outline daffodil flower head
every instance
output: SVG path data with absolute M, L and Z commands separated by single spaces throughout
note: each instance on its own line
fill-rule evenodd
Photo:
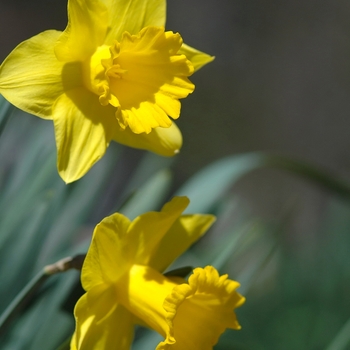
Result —
M 188 204 L 187 197 L 176 197 L 157 212 L 149 212 L 138 217 L 132 222 L 124 216 L 117 213 L 104 219 L 95 229 L 92 241 L 83 266 L 81 280 L 86 293 L 80 298 L 75 307 L 76 329 L 71 342 L 71 349 L 111 349 L 126 350 L 131 348 L 134 324 L 144 325 L 156 331 L 165 339 L 157 345 L 157 350 L 173 349 L 180 350 L 211 350 L 226 328 L 240 329 L 234 310 L 244 302 L 244 298 L 235 291 L 240 285 L 225 275 L 220 276 L 214 267 L 195 268 L 187 283 L 183 278 L 166 276 L 161 273 L 179 256 L 184 252 L 207 231 L 215 219 L 212 215 L 181 215 Z
M 188 76 L 214 58 L 184 44 L 181 35 L 165 30 L 165 0 L 68 0 L 68 25 L 63 32 L 48 30 L 18 45 L 0 66 L 0 93 L 18 108 L 45 119 L 53 119 L 58 153 L 58 170 L 62 178 L 67 182 L 75 181 L 85 174 L 97 160 L 101 158 L 112 140 L 132 147 L 150 150 L 164 156 L 174 156 L 182 146 L 182 134 L 172 120 L 179 118 L 181 106 L 179 100 L 186 97 L 195 89 Z

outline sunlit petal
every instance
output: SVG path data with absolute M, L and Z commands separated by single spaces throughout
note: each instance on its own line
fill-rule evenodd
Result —
M 187 197 L 175 197 L 164 206 L 160 212 L 149 212 L 141 215 L 134 220 L 129 227 L 127 239 L 129 240 L 129 244 L 135 251 L 133 258 L 134 263 L 139 264 L 147 265 L 159 243 L 182 213 L 188 205 L 189 201 Z
M 52 107 L 58 97 L 66 91 L 81 85 L 82 83 L 81 68 L 79 63 L 65 64 L 56 60 L 54 52 L 54 45 L 61 32 L 50 30 L 37 35 L 23 42 L 15 48 L 2 64 L 0 68 L 0 93 L 8 100 L 17 107 L 27 112 L 46 119 L 52 119 Z
M 118 142 L 125 145 L 132 147 L 151 151 L 162 156 L 166 156 L 168 157 L 173 156 L 178 153 L 181 148 L 182 144 L 182 137 L 181 133 L 179 129 L 174 122 L 169 128 L 163 128 L 159 127 L 154 129 L 148 134 L 144 133 L 140 134 L 135 134 L 128 127 L 124 130 L 118 127 L 113 139 Z
M 128 32 L 131 34 L 136 34 L 143 28 L 149 26 L 165 26 L 166 14 L 166 0 L 132 0 L 134 1 L 126 0 L 103 0 L 108 8 L 110 16 L 109 17 L 109 30 L 105 42 L 105 44 L 111 45 L 114 40 L 120 40 L 124 32 Z
M 92 166 L 93 164 L 103 156 L 116 130 L 116 122 L 112 111 L 110 107 L 102 107 L 90 92 L 83 89 L 74 89 L 60 96 L 57 100 L 53 108 L 53 117 L 58 156 L 57 162 L 58 170 L 64 181 L 68 183 L 76 180 L 83 176 Z
M 90 290 L 95 286 L 101 284 L 111 284 L 115 282 L 124 271 L 123 266 L 129 258 L 131 248 L 129 243 L 126 239 L 126 233 L 130 224 L 130 220 L 123 215 L 118 213 L 116 213 L 103 219 L 96 227 L 94 231 L 92 241 L 87 255 L 85 259 L 82 271 L 82 283 L 85 290 Z
M 159 271 L 164 271 L 176 258 L 182 254 L 207 231 L 214 222 L 216 218 L 212 215 L 204 215 L 197 214 L 193 215 L 185 215 L 178 218 L 160 242 L 156 250 L 152 255 L 149 265 Z
M 205 65 L 213 61 L 216 58 L 213 56 L 211 56 L 205 53 L 191 47 L 185 44 L 184 43 L 179 51 L 180 54 L 183 54 L 190 60 L 194 67 L 195 72 L 196 71 Z
M 129 350 L 133 339 L 134 328 L 133 317 L 123 306 L 117 304 L 115 300 L 115 292 L 112 287 L 98 286 L 81 297 L 75 307 L 76 327 L 76 331 L 72 339 L 71 349 L 84 350 L 98 349 L 125 350 Z
M 118 301 L 134 315 L 135 315 L 137 319 L 141 320 L 149 327 L 155 330 L 163 336 L 165 337 L 169 329 L 166 319 L 166 311 L 163 307 L 163 303 L 166 298 L 178 284 L 175 280 L 165 277 L 157 271 L 147 266 L 133 264 L 128 271 L 130 272 L 121 278 L 116 286 L 118 293 Z M 180 283 L 183 282 L 182 278 Z
M 102 45 L 106 35 L 108 19 L 108 12 L 106 7 L 100 0 L 68 0 L 68 24 L 65 30 L 59 37 L 55 47 L 55 52 L 58 60 L 67 62 L 72 61 L 83 61 L 95 51 L 98 46 Z

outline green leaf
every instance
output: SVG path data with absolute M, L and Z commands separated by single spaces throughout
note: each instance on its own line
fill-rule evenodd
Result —
M 339 332 L 328 347 L 327 346 L 326 350 L 346 350 L 350 344 L 350 317 L 348 320 L 340 330 Z
M 166 169 L 164 169 L 155 174 L 135 192 L 128 202 L 127 201 L 119 211 L 130 219 L 132 220 L 139 215 L 145 212 L 155 210 L 163 203 L 167 193 L 170 187 L 172 178 L 170 171 Z
M 200 171 L 187 181 L 176 193 L 176 195 L 185 195 L 189 197 L 191 202 L 186 211 L 188 213 L 197 213 L 210 211 L 215 203 L 241 178 L 252 171 L 261 168 L 274 168 L 284 170 L 308 180 L 322 187 L 350 200 L 350 184 L 339 179 L 325 170 L 301 161 L 288 157 L 275 155 L 264 153 L 249 153 L 247 154 L 229 157 L 224 158 L 209 165 Z

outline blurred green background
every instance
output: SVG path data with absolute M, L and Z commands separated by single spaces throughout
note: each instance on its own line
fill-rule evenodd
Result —
M 86 250 L 93 227 L 106 215 L 117 209 L 132 217 L 146 210 L 157 209 L 174 193 L 188 194 L 192 200 L 190 210 L 196 212 L 214 212 L 219 220 L 209 234 L 176 264 L 213 264 L 232 278 L 240 281 L 248 302 L 237 311 L 243 330 L 225 333 L 216 349 L 349 349 L 350 325 L 350 211 L 347 185 L 350 173 L 349 129 L 350 95 L 350 3 L 339 0 L 301 1 L 169 0 L 167 29 L 180 32 L 186 43 L 215 56 L 215 60 L 192 77 L 196 91 L 182 103 L 182 113 L 178 123 L 184 135 L 184 147 L 176 159 L 166 159 L 112 144 L 106 155 L 83 180 L 69 186 L 64 185 L 56 173 L 52 124 L 15 110 L 0 137 L 0 231 L 1 311 L 43 266 L 69 254 Z M 73 325 L 70 313 L 74 297 L 70 297 L 78 276 L 74 271 L 53 279 L 11 325 L 7 335 L 0 339 L 5 349 L 55 349 L 70 333 Z M 64 29 L 66 22 L 66 0 L 0 0 L 0 61 L 19 43 L 46 29 Z M 320 187 L 317 176 L 300 176 L 299 168 L 286 172 L 283 162 L 273 167 L 265 167 L 262 154 L 246 152 L 270 152 L 298 159 L 326 172 L 332 180 L 344 181 L 345 185 L 336 192 L 329 182 Z M 138 331 L 135 349 L 152 349 L 157 341 L 150 332 Z M 1 101 L 0 115 L 5 118 L 6 103 Z M 199 179 L 187 181 L 203 170 Z M 228 156 L 220 164 L 215 161 Z

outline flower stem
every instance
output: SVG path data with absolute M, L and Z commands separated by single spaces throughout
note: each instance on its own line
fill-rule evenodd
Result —
M 19 293 L 6 309 L 4 311 L 0 317 L 0 335 L 3 334 L 6 328 L 10 323 L 23 309 L 30 301 L 35 293 L 43 284 L 49 277 L 55 274 L 67 271 L 71 269 L 76 269 L 81 270 L 82 266 L 85 257 L 85 253 L 81 255 L 77 255 L 73 257 L 69 257 L 62 259 L 51 265 L 46 266 L 35 276 L 29 282 Z

